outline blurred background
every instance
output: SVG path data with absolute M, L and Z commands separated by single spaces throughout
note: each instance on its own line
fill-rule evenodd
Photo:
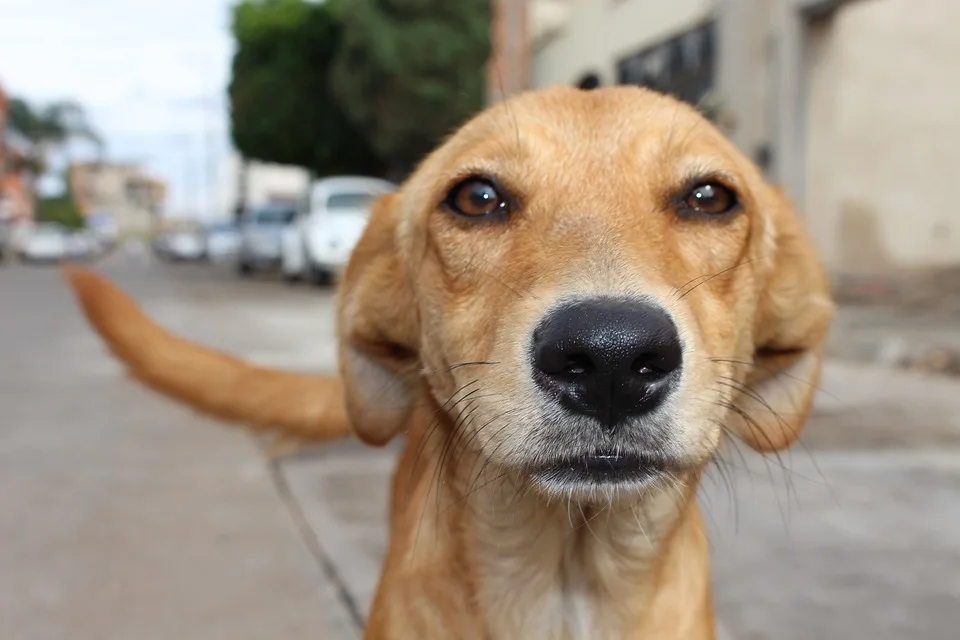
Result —
M 364 226 L 372 199 L 397 187 L 425 153 L 478 109 L 522 91 L 563 83 L 589 90 L 619 84 L 651 86 L 695 105 L 792 197 L 831 277 L 839 305 L 816 409 L 801 444 L 780 457 L 764 458 L 733 449 L 723 458 L 727 479 L 707 478 L 701 496 L 713 532 L 715 593 L 722 637 L 744 639 L 871 638 L 954 639 L 960 628 L 960 215 L 954 175 L 960 168 L 960 3 L 951 0 L 0 0 L 0 413 L 0 637 L 16 639 L 353 638 L 363 623 L 383 554 L 387 481 L 395 449 L 371 451 L 350 443 L 324 449 L 286 449 L 215 425 L 129 383 L 84 324 L 52 264 L 87 261 L 120 283 L 155 319 L 181 334 L 267 365 L 320 371 L 334 368 L 332 312 L 336 280 Z

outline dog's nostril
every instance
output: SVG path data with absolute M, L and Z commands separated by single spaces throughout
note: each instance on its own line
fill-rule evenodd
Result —
M 563 372 L 566 373 L 575 375 L 588 373 L 592 371 L 594 367 L 589 357 L 582 355 L 572 355 L 567 358 L 566 365 Z
M 660 355 L 654 354 L 645 354 L 635 359 L 631 367 L 633 372 L 645 377 L 652 378 L 657 378 L 665 376 L 675 370 L 677 366 L 674 366 Z
M 538 369 L 547 374 L 559 376 L 568 375 L 574 376 L 592 372 L 596 367 L 588 355 L 581 353 L 567 353 L 564 349 L 552 348 L 548 345 L 538 350 L 535 362 Z
M 658 370 L 654 367 L 647 363 L 647 359 L 639 359 L 634 362 L 631 368 L 635 373 L 645 376 L 654 376 L 662 372 Z

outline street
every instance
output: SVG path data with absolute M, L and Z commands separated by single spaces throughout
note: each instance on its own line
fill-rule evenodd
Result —
M 0 274 L 0 528 L 0 638 L 15 640 L 163 640 L 355 638 L 372 596 L 385 543 L 387 483 L 396 447 L 373 451 L 353 442 L 301 450 L 271 463 L 261 441 L 240 430 L 225 428 L 129 382 L 84 323 L 55 268 L 4 264 Z M 767 459 L 731 448 L 705 482 L 701 497 L 712 532 L 716 609 L 726 635 L 737 640 L 838 638 L 944 640 L 958 637 L 960 617 L 960 381 L 831 360 L 802 445 Z M 332 294 L 308 286 L 290 287 L 269 276 L 241 281 L 228 266 L 161 264 L 120 253 L 98 265 L 168 330 L 268 365 L 322 371 L 334 367 Z

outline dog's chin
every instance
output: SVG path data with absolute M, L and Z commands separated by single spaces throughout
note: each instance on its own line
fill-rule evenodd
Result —
M 667 460 L 658 456 L 632 452 L 597 452 L 591 454 L 557 458 L 530 468 L 527 473 L 530 481 L 543 493 L 549 496 L 557 496 L 587 500 L 599 499 L 608 500 L 613 497 L 629 498 L 657 490 L 675 481 L 674 466 Z

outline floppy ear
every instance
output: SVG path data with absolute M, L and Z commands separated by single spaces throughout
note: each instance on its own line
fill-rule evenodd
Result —
M 834 309 L 828 281 L 815 251 L 785 195 L 780 190 L 773 190 L 764 233 L 766 275 L 759 282 L 761 288 L 754 332 L 754 366 L 747 377 L 745 388 L 735 403 L 738 408 L 730 426 L 756 451 L 773 451 L 787 447 L 796 440 L 810 412 L 820 373 L 823 348 Z
M 415 402 L 419 361 L 419 326 L 415 301 L 401 252 L 396 206 L 399 196 L 391 194 L 381 197 L 374 203 L 370 220 L 350 259 L 341 285 L 338 309 L 339 367 L 344 386 L 346 405 L 352 428 L 363 441 L 376 445 L 385 444 L 403 428 Z

